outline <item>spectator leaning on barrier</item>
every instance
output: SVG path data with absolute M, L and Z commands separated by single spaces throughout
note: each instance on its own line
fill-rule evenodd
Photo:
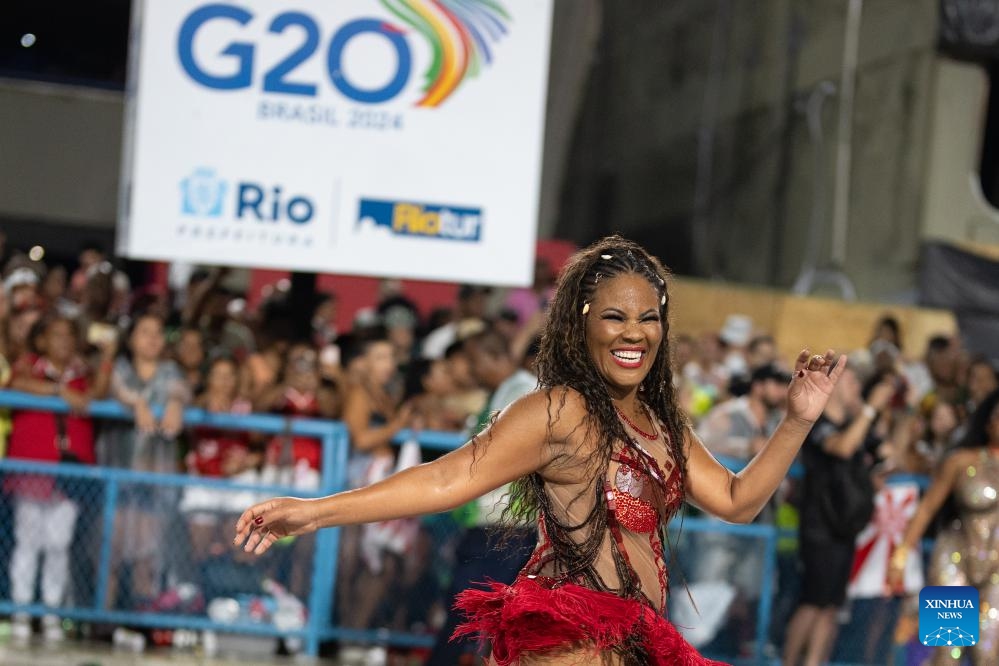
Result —
M 341 412 L 342 399 L 335 386 L 323 385 L 318 353 L 309 343 L 299 342 L 289 347 L 280 382 L 265 391 L 256 402 L 257 410 L 276 412 L 288 417 L 323 418 L 338 418 Z M 321 485 L 322 443 L 318 438 L 283 433 L 271 439 L 267 446 L 261 479 L 264 484 L 287 486 L 302 490 L 315 490 Z M 289 590 L 301 598 L 307 594 L 309 562 L 314 542 L 312 536 L 294 539 L 288 556 L 290 560 Z
M 127 339 L 127 354 L 117 358 L 112 377 L 112 396 L 133 412 L 134 424 L 113 424 L 103 428 L 98 444 L 98 458 L 104 464 L 113 467 L 148 472 L 177 473 L 180 456 L 176 439 L 183 427 L 183 409 L 190 400 L 190 391 L 178 366 L 164 357 L 165 343 L 162 320 L 155 315 L 141 314 L 135 318 Z M 122 563 L 130 564 L 132 605 L 150 603 L 159 591 L 163 553 L 160 547 L 165 531 L 164 518 L 176 511 L 176 499 L 170 489 L 142 484 L 131 484 L 122 488 L 114 533 L 113 551 L 114 571 Z M 117 601 L 117 580 L 112 576 L 108 598 L 113 606 Z M 161 407 L 163 416 L 158 417 L 154 410 Z
M 873 511 L 874 488 L 870 477 L 873 455 L 881 442 L 870 433 L 878 413 L 887 406 L 896 390 L 891 382 L 882 382 L 872 389 L 866 403 L 862 400 L 861 385 L 855 371 L 848 367 L 833 392 L 822 415 L 813 426 L 800 452 L 805 472 L 799 536 L 799 554 L 803 567 L 803 586 L 799 606 L 790 620 L 784 651 L 784 663 L 794 666 L 804 652 L 806 665 L 816 665 L 826 661 L 833 646 L 837 629 L 837 612 L 844 602 L 854 553 L 854 539 L 867 523 Z
M 365 486 L 387 476 L 394 470 L 395 455 L 391 442 L 402 429 L 411 426 L 412 405 L 399 405 L 400 397 L 396 389 L 397 369 L 394 347 L 382 330 L 375 329 L 357 342 L 351 356 L 357 356 L 358 380 L 348 389 L 343 417 L 350 434 L 349 484 L 353 489 Z M 338 588 L 338 607 L 341 613 L 340 623 L 351 628 L 368 628 L 386 592 L 399 573 L 397 554 L 385 552 L 381 549 L 362 549 L 364 530 L 359 526 L 350 526 L 342 531 Z
M 37 334 L 31 336 L 38 346 L 17 360 L 11 382 L 13 389 L 41 395 L 60 396 L 70 405 L 71 414 L 22 410 L 14 413 L 9 455 L 13 458 L 58 462 L 95 463 L 93 422 L 85 414 L 90 400 L 106 397 L 115 345 L 112 340 L 102 349 L 100 369 L 95 377 L 78 352 L 78 331 L 74 321 L 51 315 L 36 324 Z M 69 550 L 80 508 L 65 486 L 50 476 L 10 474 L 5 478 L 4 489 L 13 499 L 15 545 L 10 564 L 11 598 L 14 603 L 26 605 L 33 602 L 39 560 L 43 560 L 41 583 L 42 603 L 51 608 L 62 606 L 68 586 L 70 571 Z M 42 619 L 46 640 L 59 640 L 63 635 L 58 616 L 47 615 Z M 14 637 L 22 640 L 30 637 L 30 618 L 26 615 L 15 615 L 12 630 Z
M 336 389 L 322 384 L 319 365 L 318 353 L 306 343 L 293 344 L 289 350 L 280 382 L 263 393 L 256 403 L 257 410 L 279 413 L 289 417 L 325 418 L 336 418 L 340 416 L 342 399 Z M 279 435 L 271 440 L 267 448 L 264 483 L 288 485 L 300 489 L 309 490 L 319 488 L 320 480 L 322 446 L 320 441 L 313 437 Z
M 212 478 L 227 477 L 242 483 L 256 483 L 259 479 L 257 472 L 262 457 L 259 451 L 252 451 L 249 433 L 200 426 L 191 430 L 190 449 L 184 458 L 188 474 Z M 225 539 L 223 523 L 248 496 L 244 493 L 200 486 L 191 486 L 184 489 L 179 508 L 186 517 L 192 557 L 195 564 L 201 565 Z M 212 362 L 207 375 L 205 391 L 197 398 L 196 405 L 211 413 L 244 415 L 252 412 L 252 404 L 239 394 L 238 367 L 231 357 L 219 357 Z
M 504 486 L 481 497 L 455 512 L 465 529 L 456 550 L 456 563 L 445 604 L 449 618 L 439 633 L 427 666 L 448 666 L 458 664 L 463 654 L 476 653 L 476 643 L 469 640 L 448 642 L 461 618 L 450 610 L 457 594 L 475 581 L 492 580 L 510 584 L 526 561 L 533 543 L 534 534 L 528 529 L 513 531 L 497 543 L 496 534 L 491 532 L 501 523 L 501 516 L 507 505 L 508 486 Z M 494 415 L 516 400 L 537 388 L 537 376 L 519 367 L 518 359 L 511 357 L 507 340 L 497 331 L 490 329 L 472 336 L 463 343 L 470 361 L 473 374 L 481 385 L 491 392 L 490 398 L 470 436 L 485 428 Z

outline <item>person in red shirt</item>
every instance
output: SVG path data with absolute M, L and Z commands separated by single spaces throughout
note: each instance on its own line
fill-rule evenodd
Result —
M 337 418 L 340 413 L 340 396 L 335 386 L 324 385 L 317 351 L 306 343 L 296 343 L 289 348 L 281 383 L 264 392 L 257 404 L 259 410 L 279 413 L 289 418 Z M 286 433 L 274 437 L 267 445 L 261 477 L 263 483 L 289 486 L 302 490 L 312 490 L 320 487 L 322 444 L 319 439 Z M 308 593 L 309 573 L 314 538 L 295 539 L 288 556 L 291 562 L 287 588 L 301 599 Z
M 289 350 L 283 374 L 283 381 L 265 392 L 257 402 L 259 411 L 277 412 L 288 417 L 325 418 L 336 418 L 340 413 L 340 397 L 335 387 L 324 385 L 319 365 L 318 352 L 306 344 L 296 343 Z M 280 435 L 273 438 L 267 448 L 263 482 L 290 485 L 298 489 L 311 490 L 319 487 L 322 445 L 316 438 L 293 435 Z
M 191 430 L 191 447 L 185 457 L 187 472 L 196 476 L 213 478 L 228 477 L 243 483 L 257 483 L 256 467 L 260 464 L 261 454 L 252 450 L 249 433 L 202 426 Z M 188 486 L 184 491 L 180 506 L 182 512 L 186 514 L 193 559 L 199 564 L 208 558 L 215 545 L 221 543 L 221 521 L 226 512 L 237 513 L 239 502 L 245 500 L 247 494 L 202 486 Z M 252 412 L 252 404 L 240 394 L 238 366 L 231 357 L 219 357 L 212 362 L 208 371 L 205 392 L 197 398 L 196 405 L 210 412 L 246 415 Z
M 85 414 L 90 400 L 107 396 L 115 344 L 109 341 L 101 350 L 100 371 L 93 378 L 89 367 L 78 354 L 78 331 L 74 322 L 65 318 L 55 316 L 39 321 L 28 341 L 36 343 L 31 352 L 22 356 L 14 366 L 10 388 L 37 394 L 62 397 L 70 405 L 71 413 L 66 415 L 40 411 L 22 410 L 14 412 L 8 457 L 49 462 L 73 462 L 91 464 L 95 462 L 93 423 Z M 35 581 L 42 558 L 41 585 L 42 602 L 53 609 L 63 603 L 69 577 L 69 551 L 79 510 L 77 503 L 66 495 L 51 476 L 7 475 L 3 490 L 12 497 L 15 544 L 9 568 L 12 600 L 17 604 L 30 604 L 34 599 Z M 62 636 L 59 618 L 49 614 L 42 619 L 46 640 L 58 640 Z M 16 640 L 30 637 L 29 617 L 19 614 L 14 617 L 12 631 Z

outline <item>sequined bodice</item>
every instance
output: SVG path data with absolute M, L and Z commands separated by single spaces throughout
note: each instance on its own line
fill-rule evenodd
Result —
M 606 534 L 591 566 L 603 585 L 610 589 L 620 589 L 619 571 L 614 558 L 620 558 L 631 576 L 638 581 L 642 596 L 660 611 L 665 607 L 668 589 L 668 573 L 665 562 L 663 536 L 665 526 L 683 502 L 683 488 L 680 470 L 672 461 L 662 427 L 655 441 L 642 440 L 626 425 L 631 441 L 622 443 L 612 456 L 603 478 L 595 490 L 601 494 L 606 514 Z M 580 487 L 566 487 L 546 484 L 544 490 L 550 497 L 558 522 L 578 527 L 565 531 L 573 542 L 580 543 L 593 533 L 587 531 L 594 510 L 600 510 L 593 495 L 581 494 Z M 547 534 L 543 518 L 540 522 L 539 545 L 522 574 L 541 579 L 553 586 L 568 582 L 586 585 L 586 581 L 562 573 L 567 556 L 560 552 L 558 541 Z
M 638 445 L 631 445 L 615 453 L 608 474 L 607 496 L 608 508 L 622 527 L 633 532 L 647 534 L 655 531 L 662 521 L 669 521 L 682 499 L 682 492 L 676 485 L 674 476 L 679 472 L 673 467 L 667 478 L 653 456 Z M 665 506 L 658 507 L 653 487 L 667 488 Z

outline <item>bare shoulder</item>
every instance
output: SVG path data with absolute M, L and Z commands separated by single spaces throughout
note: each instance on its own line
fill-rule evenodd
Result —
M 557 387 L 535 390 L 516 400 L 501 413 L 499 421 L 516 422 L 524 422 L 545 430 L 547 438 L 554 442 L 565 441 L 571 438 L 575 432 L 580 431 L 588 416 L 588 411 L 585 400 L 579 392 L 567 387 Z
M 979 449 L 967 448 L 960 448 L 953 451 L 943 462 L 941 469 L 941 474 L 945 475 L 952 474 L 965 467 L 973 464 L 979 460 L 981 454 Z

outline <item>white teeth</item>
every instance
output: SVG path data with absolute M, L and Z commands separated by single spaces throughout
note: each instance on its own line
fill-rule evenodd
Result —
M 622 360 L 631 361 L 637 361 L 642 358 L 643 352 L 639 351 L 628 351 L 616 350 L 611 353 Z

